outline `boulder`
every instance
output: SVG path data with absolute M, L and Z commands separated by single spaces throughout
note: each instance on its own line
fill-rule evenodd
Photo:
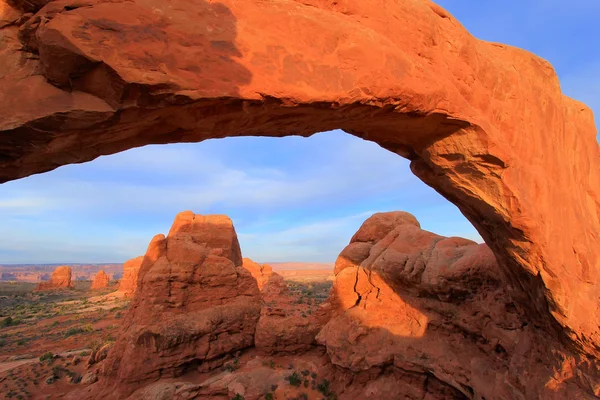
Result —
M 64 289 L 70 289 L 74 287 L 71 279 L 72 277 L 72 269 L 68 266 L 60 266 L 55 269 L 52 274 L 49 281 L 40 282 L 34 290 L 37 291 L 57 290 Z
M 102 270 L 100 270 L 95 276 L 93 282 L 92 280 L 91 290 L 95 290 L 102 289 L 108 287 L 110 280 L 109 276 Z
M 404 395 L 408 399 L 473 399 L 563 399 L 567 398 L 590 399 L 600 393 L 600 377 L 597 360 L 582 357 L 561 342 L 554 340 L 526 314 L 518 310 L 507 288 L 510 284 L 487 245 L 456 237 L 447 238 L 421 229 L 412 215 L 401 212 L 377 213 L 365 221 L 336 261 L 336 277 L 329 301 L 333 308 L 332 317 L 318 334 L 317 341 L 326 347 L 328 355 L 334 364 L 359 376 L 364 372 L 371 375 L 363 389 L 347 388 L 347 399 L 374 399 Z M 386 371 L 380 374 L 372 371 Z

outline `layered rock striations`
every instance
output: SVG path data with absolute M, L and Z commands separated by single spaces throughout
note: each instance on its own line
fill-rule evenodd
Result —
M 102 270 L 100 270 L 95 276 L 92 282 L 91 289 L 92 290 L 96 290 L 103 289 L 107 287 L 108 287 L 110 280 L 109 276 Z
M 74 287 L 72 280 L 72 271 L 70 267 L 66 266 L 60 266 L 55 269 L 52 274 L 49 281 L 40 282 L 34 290 L 37 291 L 42 291 L 64 289 L 70 289 Z
M 112 395 L 121 398 L 140 385 L 160 379 L 177 376 L 189 370 L 209 369 L 220 363 L 222 358 L 236 351 L 253 345 L 256 326 L 260 315 L 260 295 L 255 279 L 242 265 L 242 258 L 235 230 L 229 217 L 219 215 L 201 216 L 188 211 L 178 214 L 167 236 L 157 235 L 152 239 L 141 265 L 138 287 L 116 343 L 109 353 L 100 371 L 102 377 L 93 392 L 95 396 Z
M 440 236 L 421 229 L 419 223 L 412 215 L 402 212 L 378 213 L 366 220 L 336 260 L 336 279 L 330 298 L 333 316 L 317 336 L 317 341 L 325 346 L 333 363 L 360 376 L 369 376 L 368 383 L 344 388 L 347 399 L 392 398 L 401 395 L 408 399 L 564 399 L 568 398 L 591 399 L 600 394 L 600 377 L 597 360 L 583 357 L 550 336 L 517 308 L 507 289 L 509 283 L 488 246 L 461 238 Z

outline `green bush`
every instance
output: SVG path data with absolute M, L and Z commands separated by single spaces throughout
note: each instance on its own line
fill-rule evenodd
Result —
M 53 357 L 53 353 L 51 352 L 46 352 L 41 356 L 39 357 L 39 361 L 44 362 L 42 361 L 51 360 Z
M 239 393 L 237 394 L 233 397 L 232 396 L 232 400 L 244 400 L 244 399 L 243 395 L 242 397 Z
M 22 322 L 21 321 L 20 319 L 13 319 L 13 318 L 9 316 L 5 318 L 0 322 L 0 328 L 3 328 L 18 325 Z
M 330 387 L 329 388 L 330 383 L 327 379 L 323 379 L 322 382 L 317 385 L 317 390 L 324 395 L 327 396 L 331 394 Z
M 84 332 L 83 328 L 79 327 L 77 328 L 69 328 L 65 333 L 65 337 L 69 337 L 73 335 L 82 333 Z
M 301 377 L 298 373 L 294 371 L 293 374 L 285 378 L 292 386 L 298 387 L 300 386 L 302 382 L 302 378 Z

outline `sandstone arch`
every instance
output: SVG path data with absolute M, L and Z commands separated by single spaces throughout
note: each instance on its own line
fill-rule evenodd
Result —
M 459 207 L 489 244 L 512 283 L 513 295 L 536 322 L 591 354 L 598 355 L 600 312 L 598 306 L 600 255 L 597 243 L 600 230 L 598 147 L 592 113 L 583 105 L 562 95 L 557 77 L 549 63 L 522 50 L 474 39 L 454 18 L 428 0 L 371 1 L 279 0 L 268 1 L 140 0 L 129 1 L 77 0 L 10 1 L 10 6 L 2 2 L 0 21 L 0 183 L 147 144 L 201 141 L 210 138 L 245 135 L 283 136 L 304 135 L 339 128 L 410 159 L 412 172 Z

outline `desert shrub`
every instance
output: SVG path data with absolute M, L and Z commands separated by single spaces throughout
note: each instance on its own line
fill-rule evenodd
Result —
M 16 318 L 14 319 L 10 316 L 9 316 L 5 318 L 0 322 L 0 328 L 3 328 L 18 325 L 21 323 L 21 320 Z
M 292 386 L 299 387 L 302 382 L 302 378 L 301 377 L 298 373 L 294 371 L 293 374 L 292 374 L 285 378 Z
M 274 396 L 273 393 L 268 393 L 264 396 L 264 400 L 274 400 Z
M 331 391 L 330 387 L 330 383 L 327 379 L 323 379 L 317 386 L 317 390 L 325 396 L 327 400 L 335 400 L 337 399 L 337 395 Z
M 44 362 L 42 361 L 51 360 L 53 357 L 53 353 L 51 352 L 46 352 L 41 356 L 39 357 L 39 361 Z
M 232 397 L 232 400 L 244 400 L 244 397 L 238 393 L 236 395 Z
M 330 393 L 330 389 L 329 387 L 330 383 L 327 379 L 323 379 L 322 382 L 317 385 L 317 387 L 318 391 L 324 395 L 328 395 Z
M 72 327 L 74 328 L 70 328 L 65 332 L 65 336 L 68 337 L 73 336 L 71 335 L 79 334 L 84 332 L 83 328 L 79 327 L 76 328 Z

